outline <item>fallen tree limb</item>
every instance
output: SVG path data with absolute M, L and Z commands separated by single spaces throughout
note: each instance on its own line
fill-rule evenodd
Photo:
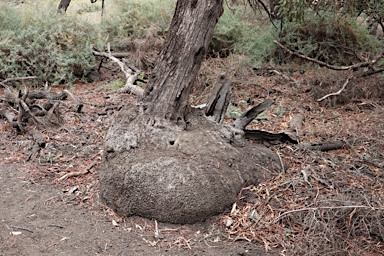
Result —
M 95 161 L 93 162 L 84 170 L 76 172 L 68 173 L 59 178 L 58 181 L 60 181 L 73 177 L 84 175 L 88 173 L 96 164 L 97 162 Z
M 134 85 L 134 82 L 138 79 L 138 75 L 134 74 L 133 70 L 126 65 L 116 57 L 114 57 L 110 50 L 109 43 L 108 46 L 108 52 L 102 52 L 96 51 L 91 45 L 91 49 L 94 55 L 108 58 L 119 65 L 121 70 L 125 75 L 126 79 L 126 83 L 124 87 L 117 92 L 122 93 L 131 93 L 140 97 L 144 97 L 144 89 L 138 86 Z
M 17 81 L 28 80 L 33 80 L 38 78 L 35 76 L 30 76 L 28 77 L 22 77 L 8 78 L 0 82 L 0 84 L 4 86 L 5 88 L 6 86 L 5 84 L 9 82 Z
M 277 75 L 281 76 L 285 79 L 296 84 L 297 85 L 299 85 L 298 81 L 297 81 L 291 77 L 288 76 L 276 70 L 272 69 L 269 71 Z
M 274 41 L 277 45 L 290 54 L 295 56 L 309 61 L 321 65 L 319 66 L 324 66 L 330 69 L 335 70 L 356 70 L 363 67 L 371 67 L 375 64 L 383 57 L 384 53 L 384 51 L 380 53 L 373 59 L 369 61 L 357 63 L 353 65 L 347 66 L 338 66 L 332 65 L 309 57 L 298 53 L 287 48 L 277 41 Z
M 20 90 L 16 91 L 7 86 L 5 90 L 5 97 L 0 100 L 0 116 L 6 119 L 10 126 L 16 129 L 17 133 L 23 133 L 25 130 L 25 126 L 29 124 L 34 124 L 37 128 L 58 127 L 63 123 L 63 119 L 59 110 L 60 100 L 68 99 L 72 101 L 76 112 L 80 112 L 83 106 L 83 102 L 69 91 L 65 90 L 61 92 L 56 92 L 45 89 L 41 89 L 30 92 L 26 86 L 23 92 Z
M 316 100 L 319 102 L 331 96 L 335 96 L 340 94 L 346 87 L 349 82 L 350 79 L 354 78 L 353 76 L 348 78 L 347 79 L 344 83 L 342 87 L 339 91 L 332 93 L 330 93 Z

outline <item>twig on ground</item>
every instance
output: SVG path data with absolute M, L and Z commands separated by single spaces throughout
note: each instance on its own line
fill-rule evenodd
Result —
M 327 98 L 331 96 L 335 96 L 340 94 L 346 87 L 349 82 L 349 80 L 354 78 L 354 76 L 350 76 L 352 77 L 347 78 L 342 87 L 339 91 L 332 93 L 330 93 L 316 100 L 319 102 L 322 101 Z
M 16 229 L 27 231 L 31 233 L 33 233 L 33 231 L 27 228 L 16 226 L 10 225 L 11 228 Z
M 2 86 L 7 87 L 5 84 L 9 82 L 15 81 L 26 80 L 30 80 L 37 79 L 37 77 L 35 76 L 31 76 L 27 77 L 22 77 L 8 78 L 0 82 L 0 85 L 4 85 Z
M 76 172 L 68 173 L 59 178 L 58 181 L 61 181 L 69 178 L 78 176 L 87 174 L 96 164 L 96 161 L 93 162 L 84 170 Z
M 277 75 L 281 76 L 285 79 L 296 84 L 297 86 L 299 83 L 299 82 L 293 78 L 286 75 L 276 70 L 269 70 L 272 72 L 276 74 Z
M 384 210 L 384 207 L 382 207 L 378 208 L 369 206 L 361 205 L 347 205 L 343 206 L 326 206 L 314 207 L 304 208 L 293 210 L 286 212 L 283 213 L 277 217 L 274 221 L 274 223 L 284 218 L 288 215 L 292 213 L 300 212 L 305 211 L 317 210 L 328 209 L 345 209 L 358 208 L 376 210 Z

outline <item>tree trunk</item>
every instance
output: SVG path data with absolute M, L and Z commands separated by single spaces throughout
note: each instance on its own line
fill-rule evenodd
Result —
M 146 93 L 144 100 L 146 107 L 146 113 L 150 114 L 159 115 L 169 120 L 173 120 L 180 121 L 184 120 L 189 108 L 188 99 L 190 92 L 202 63 L 204 59 L 210 42 L 212 38 L 214 28 L 223 12 L 223 0 L 196 0 L 182 1 L 178 0 L 176 9 L 166 41 L 154 68 L 152 77 L 147 87 Z
M 58 12 L 61 13 L 65 13 L 71 1 L 72 0 L 61 0 L 58 7 Z
M 192 223 L 203 221 L 209 217 L 229 209 L 236 200 L 239 192 L 244 186 L 258 183 L 275 171 L 280 169 L 280 161 L 276 154 L 264 147 L 254 145 L 245 140 L 243 131 L 236 129 L 231 126 L 218 124 L 207 118 L 204 111 L 192 108 L 188 104 L 189 95 L 213 34 L 214 27 L 223 11 L 223 0 L 178 0 L 174 16 L 163 49 L 160 54 L 141 103 L 137 105 L 128 104 L 117 113 L 105 138 L 103 160 L 100 166 L 100 199 L 120 215 L 135 215 L 155 219 L 163 222 L 182 223 Z

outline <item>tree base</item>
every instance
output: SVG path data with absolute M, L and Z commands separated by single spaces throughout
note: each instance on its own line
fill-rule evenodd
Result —
M 280 170 L 280 161 L 276 154 L 264 147 L 249 143 L 232 132 L 231 128 L 214 123 L 206 118 L 203 113 L 198 112 L 191 114 L 186 127 L 182 127 L 167 121 L 151 116 L 140 114 L 137 107 L 129 106 L 119 112 L 106 137 L 104 158 L 101 166 L 100 193 L 101 199 L 110 207 L 120 215 L 128 216 L 135 215 L 158 220 L 164 222 L 185 224 L 203 221 L 209 217 L 229 209 L 236 200 L 241 188 L 250 184 L 257 184 L 274 172 Z

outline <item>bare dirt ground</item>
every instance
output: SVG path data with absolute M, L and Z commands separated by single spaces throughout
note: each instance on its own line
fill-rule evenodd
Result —
M 383 103 L 382 98 L 372 95 L 372 87 L 361 86 L 357 94 L 356 88 L 345 91 L 352 99 L 340 103 L 333 99 L 320 103 L 314 101 L 314 93 L 323 94 L 338 90 L 338 83 L 331 87 L 313 87 L 317 77 L 330 74 L 313 74 L 285 73 L 296 81 L 289 81 L 284 77 L 267 73 L 255 75 L 248 71 L 239 69 L 234 78 L 232 104 L 228 113 L 234 117 L 248 108 L 266 98 L 276 98 L 276 104 L 269 109 L 252 124 L 252 128 L 273 131 L 286 130 L 292 116 L 302 109 L 305 114 L 303 130 L 299 137 L 302 142 L 313 142 L 333 140 L 348 140 L 350 146 L 326 152 L 311 150 L 302 150 L 290 143 L 266 144 L 281 156 L 285 171 L 266 182 L 245 188 L 239 195 L 239 200 L 228 212 L 202 223 L 184 226 L 158 223 L 160 238 L 155 238 L 155 221 L 138 217 L 119 217 L 98 200 L 98 165 L 101 159 L 103 138 L 107 130 L 114 112 L 118 111 L 125 102 L 135 100 L 132 95 L 116 94 L 113 90 L 103 88 L 102 84 L 79 84 L 70 90 L 84 102 L 83 112 L 77 113 L 71 111 L 71 101 L 64 101 L 60 106 L 65 122 L 60 128 L 41 130 L 47 145 L 36 153 L 33 149 L 34 141 L 28 133 L 18 134 L 3 120 L 0 124 L 0 255 L 279 255 L 381 255 L 384 247 L 384 210 L 382 201 L 384 197 L 384 124 Z M 203 103 L 208 91 L 203 73 L 193 99 L 196 104 Z M 215 60 L 215 68 L 225 70 L 219 60 Z M 85 173 L 70 177 L 66 176 L 80 171 Z M 202 70 L 213 70 L 208 66 L 204 66 Z M 383 86 L 379 80 L 375 86 Z

